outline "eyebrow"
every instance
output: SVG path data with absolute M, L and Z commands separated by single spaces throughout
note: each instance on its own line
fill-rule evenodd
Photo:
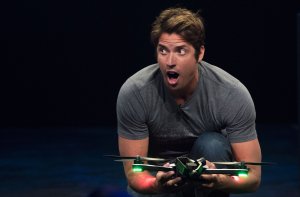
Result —
M 185 44 L 182 45 L 180 45 L 173 47 L 176 49 L 180 48 L 184 48 L 188 46 Z M 158 43 L 158 47 L 168 48 L 168 47 L 162 44 Z

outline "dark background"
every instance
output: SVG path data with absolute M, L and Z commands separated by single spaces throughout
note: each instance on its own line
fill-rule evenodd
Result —
M 256 106 L 257 114 L 257 128 L 264 161 L 277 162 L 274 166 L 263 167 L 262 185 L 256 193 L 250 194 L 232 195 L 247 197 L 283 196 L 298 197 L 300 193 L 299 146 L 300 139 L 297 114 L 297 108 L 300 112 L 300 102 L 297 92 L 300 88 L 297 84 L 297 72 L 300 76 L 300 67 L 297 71 L 297 16 L 300 11 L 300 2 L 289 0 L 236 0 L 232 1 L 214 0 L 194 0 L 108 1 L 100 0 L 58 1 L 33 0 L 21 1 L 10 0 L 0 2 L 0 187 L 0 196 L 12 197 L 57 196 L 87 197 L 90 193 L 106 185 L 121 187 L 122 191 L 126 189 L 126 182 L 121 164 L 102 156 L 106 154 L 118 154 L 115 105 L 119 89 L 126 79 L 138 70 L 155 62 L 154 49 L 150 41 L 150 31 L 153 20 L 164 9 L 171 6 L 180 5 L 195 11 L 200 9 L 205 21 L 207 33 L 205 60 L 224 69 L 242 81 L 250 91 Z M 300 49 L 300 38 L 298 44 Z
M 0 18 L 1 80 L 0 127 L 72 126 L 116 126 L 115 105 L 118 92 L 121 85 L 133 73 L 149 64 L 155 63 L 154 49 L 150 41 L 150 34 L 151 24 L 160 11 L 170 6 L 181 5 L 195 11 L 200 9 L 205 21 L 207 33 L 205 60 L 224 69 L 242 81 L 250 91 L 256 106 L 258 123 L 292 123 L 297 122 L 297 51 L 296 15 L 299 10 L 299 3 L 292 1 L 275 0 L 269 1 L 223 1 L 219 0 L 187 1 L 164 0 L 160 1 L 93 1 L 89 0 L 75 1 L 49 1 L 32 0 L 28 1 L 7 1 L 1 3 Z

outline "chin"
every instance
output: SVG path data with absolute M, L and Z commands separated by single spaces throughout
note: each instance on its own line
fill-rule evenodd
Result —
M 178 85 L 174 86 L 169 85 L 167 86 L 170 91 L 174 93 L 180 92 L 181 89 L 180 88 Z

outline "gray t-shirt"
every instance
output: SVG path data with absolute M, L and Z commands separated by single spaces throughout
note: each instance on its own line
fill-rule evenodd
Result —
M 200 75 L 198 86 L 189 100 L 182 105 L 178 106 L 165 85 L 158 64 L 154 64 L 144 68 L 132 76 L 124 83 L 119 92 L 117 103 L 118 135 L 128 139 L 143 139 L 149 136 L 149 155 L 159 157 L 173 157 L 188 153 L 197 137 L 203 132 L 210 132 L 212 131 L 221 132 L 226 135 L 231 143 L 243 142 L 256 139 L 255 119 L 256 115 L 254 104 L 248 91 L 241 82 L 223 70 L 206 62 L 202 61 L 199 65 L 199 71 Z

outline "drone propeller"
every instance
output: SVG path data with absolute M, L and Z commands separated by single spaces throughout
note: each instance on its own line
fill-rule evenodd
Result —
M 220 165 L 273 165 L 276 163 L 268 162 L 245 162 L 243 161 L 239 162 L 236 161 L 232 162 L 212 162 L 212 163 Z
M 115 162 L 116 161 L 121 161 L 119 162 L 128 161 L 134 160 L 145 161 L 160 162 L 170 161 L 169 160 L 161 158 L 144 157 L 140 156 L 133 156 L 135 157 L 130 156 L 126 156 L 110 155 L 105 155 L 103 156 L 114 158 L 116 158 Z

